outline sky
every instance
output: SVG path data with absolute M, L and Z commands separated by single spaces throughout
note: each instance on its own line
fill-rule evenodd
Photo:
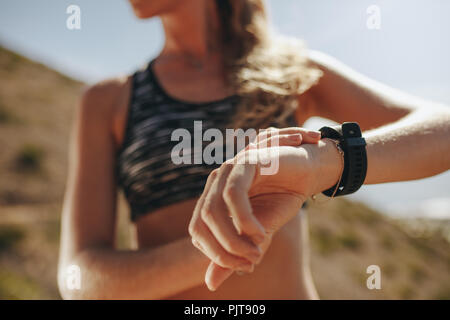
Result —
M 374 79 L 412 94 L 450 105 L 450 1 L 446 0 L 338 0 L 266 0 L 275 32 L 303 39 L 309 48 L 322 51 L 340 60 L 354 69 Z M 159 19 L 137 20 L 126 0 L 1 0 L 0 5 L 0 44 L 80 80 L 91 83 L 110 77 L 130 73 L 156 56 L 161 49 L 164 41 L 163 31 Z M 450 171 L 439 176 L 418 181 L 366 186 L 350 198 L 363 200 L 380 209 L 415 208 L 424 203 L 441 203 L 441 209 L 450 215 Z M 69 30 L 66 25 L 69 15 L 66 11 L 70 5 L 78 5 L 81 11 L 80 30 Z M 379 7 L 380 29 L 368 29 L 367 21 L 373 13 L 366 12 L 371 5 Z M 325 122 L 321 119 L 312 119 L 306 126 L 316 129 Z

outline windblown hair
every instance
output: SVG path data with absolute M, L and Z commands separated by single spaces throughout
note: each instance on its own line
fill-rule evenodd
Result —
M 224 59 L 227 72 L 227 80 L 241 98 L 241 104 L 233 121 L 233 127 L 258 128 L 263 128 L 275 123 L 282 125 L 296 109 L 298 104 L 298 97 L 316 83 L 322 74 L 320 70 L 313 67 L 308 63 L 305 47 L 301 41 L 271 35 L 263 0 L 216 0 L 221 25 Z

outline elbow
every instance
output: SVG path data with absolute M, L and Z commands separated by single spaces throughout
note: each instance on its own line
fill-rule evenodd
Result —
M 106 297 L 102 295 L 95 292 L 94 290 L 90 289 L 86 289 L 82 288 L 78 289 L 70 289 L 65 286 L 58 285 L 60 295 L 63 300 L 98 300 L 107 299 Z
M 66 287 L 62 285 L 58 284 L 58 287 L 60 295 L 63 300 L 85 300 L 88 298 L 84 298 L 84 297 L 83 293 L 79 292 L 74 291 L 76 290 L 71 290 Z
M 68 277 L 66 273 L 66 272 L 59 270 L 58 273 L 58 287 L 60 295 L 63 300 L 83 300 L 87 299 L 85 290 L 80 286 L 81 287 L 77 287 L 73 286 L 71 282 L 74 281 Z
M 421 104 L 414 110 L 417 111 L 427 113 L 434 115 L 435 117 L 444 118 L 448 121 L 450 114 L 450 105 L 442 104 L 442 103 L 426 101 L 426 102 L 419 103 Z
M 86 281 L 83 281 L 81 271 L 82 270 L 80 266 L 76 264 L 62 264 L 58 269 L 58 273 L 57 280 L 58 288 L 60 295 L 63 300 L 83 300 L 94 299 L 94 295 L 91 288 L 85 285 Z
M 98 285 L 98 281 L 94 281 L 90 271 L 89 273 L 91 263 L 89 254 L 79 254 L 65 261 L 61 261 L 58 268 L 57 281 L 58 288 L 60 295 L 63 300 L 80 300 L 103 299 L 107 298 L 104 290 Z

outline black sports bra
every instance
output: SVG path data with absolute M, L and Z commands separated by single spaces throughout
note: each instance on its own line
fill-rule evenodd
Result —
M 196 165 L 193 160 L 188 163 L 175 164 L 172 160 L 171 155 L 173 148 L 181 141 L 171 141 L 172 131 L 181 128 L 187 129 L 194 141 L 194 121 L 202 121 L 202 128 L 203 132 L 210 128 L 218 128 L 223 134 L 235 110 L 239 100 L 239 96 L 231 96 L 220 100 L 204 103 L 195 103 L 184 101 L 171 97 L 160 85 L 153 71 L 152 60 L 144 70 L 137 71 L 132 78 L 132 90 L 123 144 L 117 152 L 116 171 L 118 185 L 123 189 L 131 210 L 131 217 L 134 221 L 139 217 L 162 207 L 188 199 L 200 197 L 209 174 L 214 168 L 220 167 L 220 163 L 207 164 L 203 162 Z M 211 142 L 203 142 L 207 145 Z M 192 147 L 195 142 L 191 141 Z M 195 156 L 192 151 L 191 157 Z

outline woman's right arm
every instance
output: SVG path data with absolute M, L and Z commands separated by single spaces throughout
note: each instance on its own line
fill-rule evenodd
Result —
M 114 107 L 120 99 L 117 92 L 123 92 L 124 82 L 113 81 L 94 86 L 86 91 L 77 114 L 75 129 L 72 136 L 69 161 L 69 172 L 62 216 L 60 256 L 58 275 L 58 283 L 62 297 L 66 299 L 156 299 L 165 298 L 202 284 L 209 260 L 192 245 L 191 240 L 187 237 L 156 248 L 133 251 L 117 251 L 114 247 L 116 184 L 114 173 L 114 165 L 115 145 L 111 128 Z M 79 266 L 81 273 L 81 286 L 79 290 L 68 287 L 70 265 Z

